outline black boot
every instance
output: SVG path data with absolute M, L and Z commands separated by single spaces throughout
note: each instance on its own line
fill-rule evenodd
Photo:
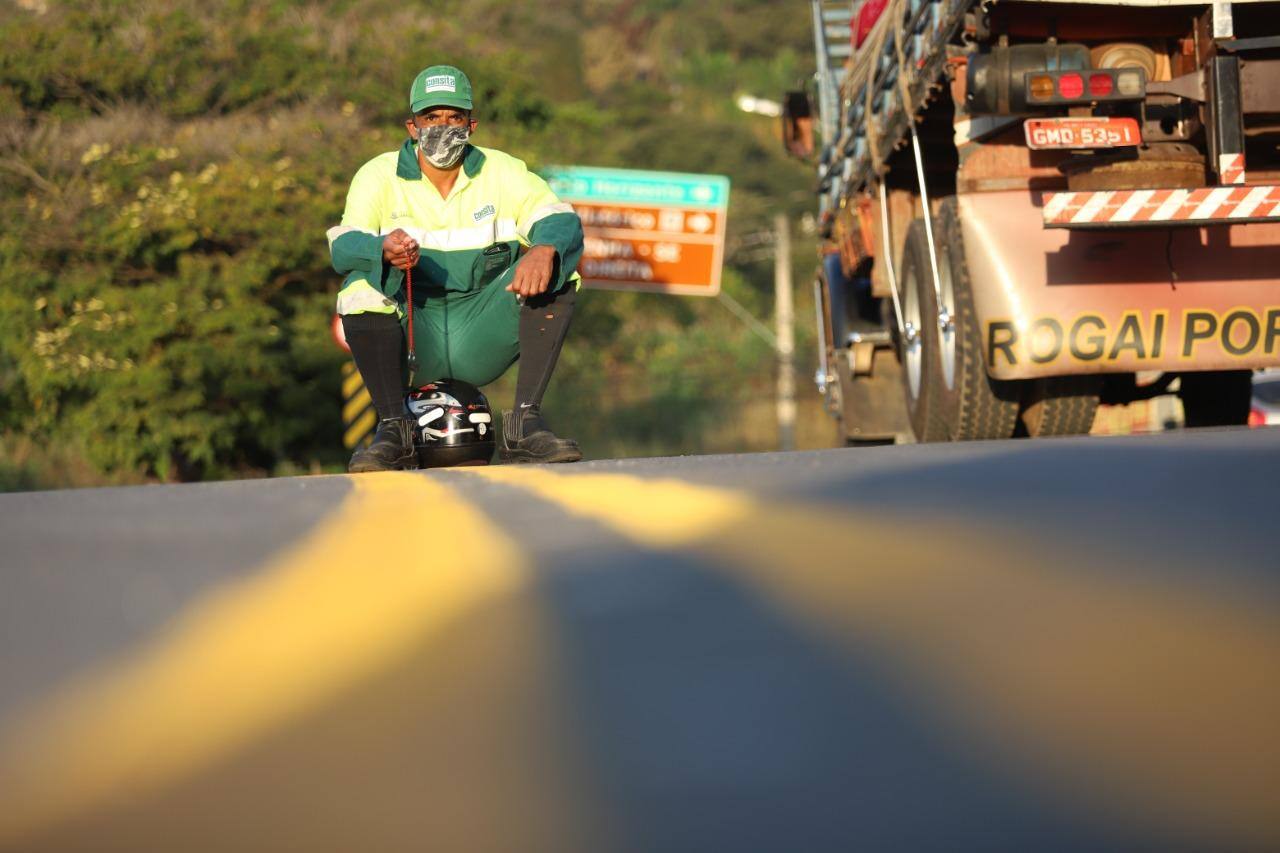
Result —
M 579 461 L 583 454 L 574 440 L 557 437 L 543 421 L 538 406 L 528 406 L 514 412 L 510 411 L 503 413 L 503 434 L 498 450 L 499 460 L 510 463 L 558 463 Z
M 413 445 L 411 423 L 408 418 L 391 418 L 380 421 L 371 443 L 367 448 L 359 449 L 353 454 L 348 467 L 349 472 L 357 473 L 412 469 L 417 467 L 417 460 Z

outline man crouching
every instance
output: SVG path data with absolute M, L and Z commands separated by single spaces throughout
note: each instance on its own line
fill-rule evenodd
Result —
M 542 419 L 540 406 L 572 318 L 579 278 L 575 270 L 584 248 L 580 218 L 519 160 L 497 150 L 477 147 L 468 141 L 475 128 L 471 82 L 458 68 L 440 65 L 424 69 L 411 84 L 408 138 L 399 150 L 377 156 L 359 169 L 350 186 L 341 225 L 327 231 L 333 267 L 346 276 L 336 304 L 348 345 L 378 413 L 379 423 L 371 444 L 352 455 L 350 472 L 382 471 L 413 467 L 412 425 L 405 414 L 405 327 L 412 322 L 419 379 L 456 378 L 480 387 L 494 381 L 519 359 L 514 410 L 504 414 L 499 459 L 511 462 L 573 462 L 583 457 L 575 441 L 557 437 Z M 413 306 L 406 305 L 405 271 L 411 275 Z

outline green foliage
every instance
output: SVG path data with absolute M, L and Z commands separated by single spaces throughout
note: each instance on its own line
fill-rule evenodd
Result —
M 408 81 L 425 64 L 450 61 L 466 69 L 476 85 L 480 144 L 502 148 L 538 166 L 571 163 L 715 172 L 733 179 L 730 240 L 764 229 L 778 208 L 798 213 L 810 206 L 808 169 L 782 159 L 772 122 L 736 111 L 735 94 L 775 96 L 802 78 L 809 35 L 804 8 L 744 0 L 710 6 L 685 0 L 614 3 L 513 4 L 496 0 L 414 7 L 386 0 L 199 4 L 191 0 L 72 0 L 47 9 L 33 1 L 0 13 L 0 366 L 0 474 L 0 488 L 28 486 L 68 468 L 2 460 L 15 447 L 61 447 L 107 480 L 140 476 L 182 480 L 340 467 L 338 367 L 345 356 L 328 339 L 336 277 L 330 269 L 323 234 L 340 217 L 348 180 L 361 163 L 402 140 Z M 714 301 L 595 292 L 586 294 L 548 403 L 599 456 L 725 448 L 707 440 L 715 423 L 772 383 L 771 351 Z M 769 264 L 730 258 L 725 287 L 762 317 L 771 309 Z M 509 377 L 494 390 L 495 404 L 506 405 Z

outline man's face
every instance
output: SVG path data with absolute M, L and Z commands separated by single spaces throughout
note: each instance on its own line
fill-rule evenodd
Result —
M 454 127 L 468 127 L 471 132 L 475 131 L 477 122 L 471 118 L 471 112 L 445 106 L 437 107 L 429 107 L 414 114 L 412 118 L 406 121 L 406 127 L 411 137 L 416 141 L 419 137 L 420 131 L 431 127 L 444 125 Z

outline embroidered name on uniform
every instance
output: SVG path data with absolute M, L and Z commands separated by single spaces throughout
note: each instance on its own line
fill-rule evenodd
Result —
M 473 213 L 474 220 L 478 222 L 487 217 L 495 215 L 496 210 L 493 204 L 488 204 Z
M 446 75 L 428 77 L 424 84 L 424 92 L 430 92 L 443 91 L 456 92 L 456 85 L 453 77 Z

